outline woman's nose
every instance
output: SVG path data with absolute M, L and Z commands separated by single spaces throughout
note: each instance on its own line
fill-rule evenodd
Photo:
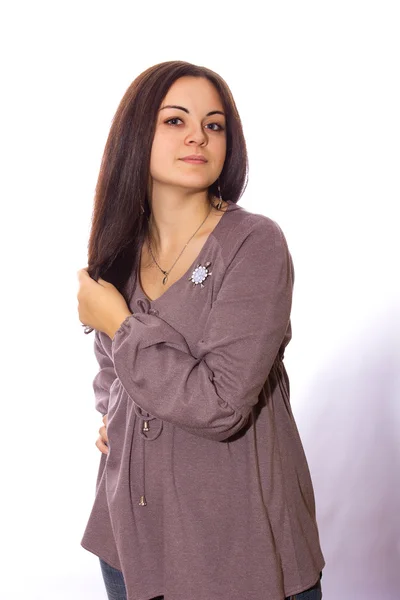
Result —
M 204 145 L 207 141 L 207 137 L 205 132 L 203 128 L 199 127 L 200 128 L 193 129 L 188 135 L 186 139 L 186 143 L 192 145 L 198 144 L 199 145 Z

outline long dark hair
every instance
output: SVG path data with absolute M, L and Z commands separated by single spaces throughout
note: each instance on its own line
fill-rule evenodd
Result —
M 218 180 L 209 187 L 209 198 L 219 195 L 216 186 L 219 181 L 222 199 L 237 202 L 247 186 L 248 162 L 245 140 L 239 115 L 229 87 L 218 74 L 206 68 L 181 61 L 168 61 L 153 66 L 141 73 L 131 84 L 122 98 L 112 122 L 101 163 L 95 194 L 91 228 L 88 245 L 88 272 L 95 281 L 100 277 L 116 286 L 127 302 L 129 302 L 127 284 L 133 269 L 136 274 L 140 249 L 147 232 L 150 207 L 147 196 L 150 158 L 158 110 L 171 85 L 179 78 L 185 76 L 203 77 L 209 80 L 219 92 L 226 114 L 227 151 L 223 168 Z M 141 205 L 145 212 L 141 215 Z

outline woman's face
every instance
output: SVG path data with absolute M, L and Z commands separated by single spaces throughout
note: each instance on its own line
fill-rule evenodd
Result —
M 175 81 L 162 102 L 156 118 L 156 125 L 150 160 L 150 175 L 154 186 L 176 186 L 194 190 L 206 189 L 215 182 L 222 170 L 226 154 L 226 119 L 223 106 L 219 94 L 210 81 L 204 78 L 185 76 Z M 197 156 L 204 161 L 189 162 L 188 156 Z

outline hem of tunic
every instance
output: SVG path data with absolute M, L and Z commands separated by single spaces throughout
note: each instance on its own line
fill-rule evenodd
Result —
M 86 550 L 92 553 L 99 558 L 100 558 L 112 567 L 122 572 L 120 568 L 114 564 L 113 565 L 113 561 L 108 559 L 105 555 L 100 555 L 98 551 L 93 549 L 89 548 L 89 546 L 81 542 L 80 545 Z M 158 597 L 159 596 L 164 596 L 163 592 L 155 592 L 151 591 L 141 598 L 136 599 L 139 600 L 147 600 Z M 128 591 L 126 588 L 126 590 L 128 596 Z
M 80 541 L 80 545 L 86 550 L 92 553 L 99 558 L 100 558 L 108 564 L 115 569 L 120 571 L 120 567 L 118 564 L 118 566 L 104 554 L 102 552 L 100 555 L 99 551 L 91 548 L 87 545 L 81 542 Z
M 326 564 L 324 560 L 320 567 L 317 571 L 316 578 L 309 582 L 301 585 L 301 588 L 294 588 L 288 591 L 284 590 L 285 598 L 297 595 L 304 592 L 313 586 L 317 584 L 320 578 L 320 574 L 323 570 Z M 90 548 L 86 545 L 81 542 L 80 545 L 86 550 L 92 553 L 103 560 L 112 567 L 120 571 L 120 568 L 116 566 L 104 555 L 100 555 L 98 551 Z M 148 598 L 153 598 L 159 596 L 163 596 L 165 593 L 151 592 L 149 596 L 145 598 L 137 600 L 148 600 Z M 281 600 L 281 597 L 277 598 L 271 599 L 269 600 Z
M 302 588 L 294 588 L 288 592 L 284 591 L 285 597 L 285 598 L 293 596 L 295 596 L 302 593 L 306 591 L 310 588 L 316 585 L 320 579 L 320 574 L 323 570 L 325 566 L 325 561 L 323 561 L 322 565 L 318 570 L 317 574 L 317 578 L 310 582 L 311 583 L 302 584 Z M 277 598 L 273 600 L 281 600 Z

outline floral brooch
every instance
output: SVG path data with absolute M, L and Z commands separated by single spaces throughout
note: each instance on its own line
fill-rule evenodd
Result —
M 200 264 L 198 264 L 192 273 L 189 279 L 189 281 L 193 282 L 196 285 L 200 284 L 201 287 L 204 288 L 203 281 L 205 281 L 208 276 L 212 275 L 208 268 L 211 264 L 211 262 L 206 262 L 204 266 Z

